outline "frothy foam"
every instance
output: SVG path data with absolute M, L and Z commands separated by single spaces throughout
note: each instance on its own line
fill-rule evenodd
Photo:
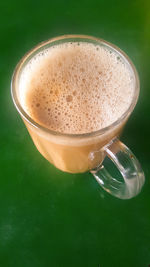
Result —
M 119 118 L 128 108 L 132 100 L 134 85 L 130 69 L 122 61 L 117 54 L 103 47 L 88 43 L 66 43 L 54 46 L 35 56 L 26 66 L 20 78 L 19 91 L 20 100 L 23 107 L 30 117 L 40 124 L 52 130 L 64 133 L 80 134 L 95 131 L 103 128 L 111 124 Z

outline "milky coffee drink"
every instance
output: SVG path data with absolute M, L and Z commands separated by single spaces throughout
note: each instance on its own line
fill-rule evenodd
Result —
M 20 78 L 19 89 L 19 94 L 21 105 L 26 112 L 34 121 L 48 129 L 63 134 L 83 134 L 95 132 L 110 125 L 120 118 L 129 107 L 132 101 L 134 90 L 133 74 L 127 65 L 117 54 L 108 48 L 90 43 L 82 42 L 66 42 L 46 49 L 33 57 L 28 63 L 24 69 Z M 78 172 L 84 172 L 94 167 L 103 160 L 97 155 L 93 159 L 90 156 L 91 151 L 98 151 L 115 136 L 119 134 L 123 125 L 120 125 L 106 135 L 83 139 L 83 138 L 70 141 L 69 136 L 67 141 L 60 138 L 48 137 L 27 125 L 29 131 L 37 147 L 43 156 L 44 156 L 58 168 L 64 171 L 77 173 Z

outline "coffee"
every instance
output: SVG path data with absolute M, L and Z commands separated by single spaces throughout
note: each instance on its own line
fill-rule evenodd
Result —
M 60 43 L 44 49 L 33 56 L 31 60 L 25 66 L 20 76 L 19 83 L 18 97 L 22 107 L 33 121 L 44 128 L 35 127 L 25 119 L 24 121 L 37 148 L 44 157 L 58 168 L 64 171 L 74 173 L 83 172 L 94 168 L 102 162 L 105 156 L 103 152 L 103 147 L 107 144 L 115 137 L 119 135 L 128 116 L 119 123 L 115 125 L 102 134 L 96 134 L 94 132 L 109 126 L 120 118 L 127 110 L 131 104 L 134 93 L 134 85 L 133 73 L 123 57 L 106 45 L 95 44 L 88 42 L 71 42 L 67 41 L 66 43 Z M 79 134 L 83 136 L 75 136 Z M 88 135 L 86 133 L 93 133 Z
M 25 69 L 20 82 L 21 91 L 25 90 L 22 95 L 22 105 L 28 114 L 38 123 L 52 130 L 63 133 L 80 134 L 96 131 L 110 125 L 120 117 L 127 109 L 132 101 L 133 91 L 133 83 L 131 73 L 127 67 L 114 52 L 103 47 L 88 43 L 81 42 L 79 43 L 66 43 L 52 47 L 35 56 L 28 64 Z

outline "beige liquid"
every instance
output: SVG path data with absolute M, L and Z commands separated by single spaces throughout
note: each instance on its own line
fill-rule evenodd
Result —
M 116 54 L 105 48 L 88 43 L 66 43 L 52 47 L 37 55 L 28 63 L 23 72 L 20 79 L 19 97 L 23 108 L 34 121 L 49 129 L 60 133 L 75 134 L 82 134 L 94 132 L 110 125 L 118 119 L 128 108 L 132 100 L 134 87 L 131 71 L 128 68 Z M 61 170 L 74 173 L 83 172 L 95 167 L 101 163 L 104 157 L 102 149 L 112 138 L 119 135 L 125 121 L 121 124 L 108 131 L 107 133 L 93 137 L 77 138 L 55 136 L 37 129 L 25 122 L 35 144 L 43 156 Z

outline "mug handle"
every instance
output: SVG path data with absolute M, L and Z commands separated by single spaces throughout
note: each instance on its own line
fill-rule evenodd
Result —
M 139 162 L 129 148 L 123 144 L 120 140 L 116 139 L 114 139 L 105 147 L 104 148 L 104 152 L 112 161 L 116 166 L 120 172 L 123 178 L 123 182 L 121 182 L 115 178 L 111 176 L 111 175 L 106 169 L 103 165 L 101 165 L 95 169 L 90 171 L 93 175 L 97 181 L 107 192 L 116 197 L 122 199 L 129 199 L 137 195 L 141 190 L 144 184 L 145 178 L 144 173 L 141 167 Z

